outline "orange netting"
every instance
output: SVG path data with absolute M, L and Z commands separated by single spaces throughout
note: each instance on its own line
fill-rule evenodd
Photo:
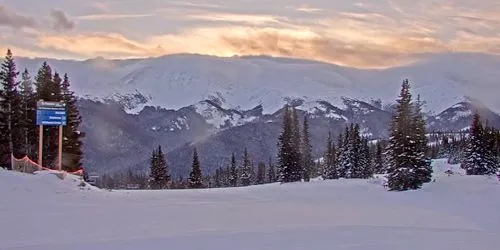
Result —
M 33 161 L 27 156 L 24 157 L 20 159 L 15 158 L 12 154 L 11 156 L 12 168 L 12 170 L 25 173 L 33 173 L 37 171 L 50 171 L 50 172 L 58 174 L 65 173 L 76 175 L 83 175 L 83 169 L 78 170 L 74 172 L 71 172 L 55 170 L 48 168 L 42 166 Z

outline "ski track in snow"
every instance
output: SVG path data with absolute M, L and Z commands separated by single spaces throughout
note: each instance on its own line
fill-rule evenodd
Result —
M 494 178 L 464 176 L 456 165 L 448 165 L 441 159 L 434 162 L 436 182 L 426 184 L 422 190 L 403 192 L 388 192 L 381 186 L 365 180 L 314 181 L 310 183 L 273 184 L 240 188 L 197 190 L 133 191 L 80 190 L 77 186 L 79 181 L 71 176 L 62 181 L 48 173 L 39 173 L 34 176 L 0 170 L 0 249 L 4 250 L 121 249 L 216 249 L 220 250 L 233 249 L 335 249 L 418 250 L 423 249 L 450 250 L 462 249 L 493 250 L 498 249 L 498 236 L 500 232 L 500 182 Z M 448 177 L 442 173 L 450 168 L 456 173 Z

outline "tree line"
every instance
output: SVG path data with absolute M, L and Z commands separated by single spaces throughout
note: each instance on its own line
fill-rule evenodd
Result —
M 85 135 L 79 129 L 82 120 L 77 105 L 77 98 L 71 88 L 70 78 L 67 74 L 61 75 L 50 67 L 46 61 L 42 64 L 34 78 L 30 74 L 25 68 L 20 76 L 12 52 L 8 50 L 1 66 L 0 73 L 0 166 L 11 169 L 11 155 L 19 159 L 27 156 L 34 161 L 38 158 L 39 128 L 36 124 L 36 115 L 37 101 L 63 102 L 66 104 L 67 124 L 63 129 L 63 158 L 62 169 L 71 172 L 82 168 L 82 140 Z M 44 126 L 43 131 L 44 135 L 43 142 L 43 167 L 54 168 L 57 164 L 58 142 L 58 127 Z
M 299 110 L 286 105 L 283 113 L 281 133 L 277 139 L 278 154 L 276 163 L 269 159 L 268 164 L 261 162 L 255 164 L 246 148 L 239 164 L 234 153 L 230 156 L 227 167 L 218 168 L 210 175 L 202 175 L 198 152 L 194 148 L 191 171 L 187 180 L 181 177 L 174 180 L 168 175 L 168 165 L 160 146 L 154 150 L 151 158 L 149 176 L 141 174 L 143 187 L 152 189 L 177 188 L 214 188 L 247 186 L 278 182 L 283 183 L 309 181 L 313 178 L 322 177 L 319 179 L 330 180 L 344 178 L 369 179 L 377 174 L 387 177 L 387 189 L 393 191 L 402 191 L 420 188 L 432 180 L 433 171 L 431 165 L 431 158 L 448 158 L 450 163 L 455 164 L 460 163 L 468 175 L 483 175 L 494 174 L 499 167 L 500 157 L 500 132 L 492 127 L 483 125 L 478 114 L 474 115 L 473 123 L 468 134 L 461 133 L 459 137 L 439 134 L 438 142 L 430 145 L 430 139 L 436 139 L 436 134 L 427 134 L 425 121 L 422 112 L 422 103 L 419 95 L 415 100 L 410 92 L 410 83 L 405 79 L 402 84 L 400 94 L 394 107 L 394 114 L 388 129 L 389 139 L 370 141 L 368 137 L 362 135 L 360 124 L 350 124 L 334 139 L 330 132 L 326 137 L 326 145 L 322 157 L 317 159 L 313 156 L 309 133 L 309 123 L 308 116 L 304 115 L 302 122 L 299 122 Z

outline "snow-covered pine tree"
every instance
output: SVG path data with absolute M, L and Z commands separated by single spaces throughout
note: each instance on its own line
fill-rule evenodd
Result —
M 167 188 L 168 182 L 170 181 L 170 177 L 168 174 L 168 167 L 164 153 L 163 153 L 160 145 L 157 150 L 153 150 L 151 161 L 150 186 L 153 189 L 163 189 Z
M 239 180 L 238 176 L 238 172 L 236 163 L 235 154 L 233 153 L 231 157 L 231 161 L 229 169 L 229 180 L 230 186 L 235 187 L 238 185 Z
M 38 153 L 36 149 L 38 140 L 38 136 L 36 122 L 36 98 L 34 88 L 34 84 L 29 73 L 27 69 L 25 69 L 21 77 L 21 82 L 19 86 L 19 90 L 21 99 L 21 111 L 22 113 L 21 126 L 23 142 L 23 153 L 31 159 L 37 159 Z
M 266 167 L 265 163 L 261 162 L 258 165 L 257 176 L 256 180 L 256 184 L 265 184 L 266 182 Z
M 467 148 L 465 149 L 463 162 L 461 163 L 461 167 L 465 170 L 467 175 L 485 175 L 488 171 L 485 160 L 486 152 L 485 142 L 483 141 L 484 137 L 484 130 L 479 113 L 476 112 L 473 117 L 472 123 L 470 128 Z
M 269 158 L 268 168 L 267 175 L 267 183 L 273 183 L 277 181 L 276 172 L 274 164 L 272 162 L 271 158 Z
M 250 157 L 248 153 L 248 151 L 245 147 L 243 159 L 243 164 L 241 168 L 241 173 L 240 178 L 241 182 L 241 186 L 248 186 L 252 184 L 252 180 L 253 176 L 252 173 L 252 169 Z
M 499 160 L 497 156 L 496 147 L 496 132 L 494 128 L 489 126 L 484 129 L 484 136 L 483 141 L 485 145 L 485 157 L 484 157 L 487 170 L 487 175 L 495 174 L 498 170 L 500 167 Z
M 222 173 L 223 169 L 222 168 L 218 168 L 217 170 L 216 168 L 215 174 L 213 178 L 214 180 L 213 179 L 214 186 L 215 188 L 219 188 L 222 187 Z
M 329 132 L 328 134 L 325 152 L 323 160 L 323 173 L 322 175 L 323 179 L 337 179 L 339 178 L 338 173 L 336 168 L 336 164 L 335 160 L 336 156 L 335 148 L 332 137 L 331 133 Z
M 419 94 L 417 100 L 412 109 L 412 139 L 414 142 L 415 150 L 413 150 L 414 156 L 413 160 L 413 164 L 415 168 L 415 173 L 417 177 L 417 183 L 422 183 L 419 186 L 424 183 L 427 183 L 431 181 L 433 170 L 432 171 L 431 160 L 425 155 L 428 150 L 428 140 L 426 135 L 425 122 L 422 112 L 422 103 Z
M 336 167 L 335 167 L 337 171 L 339 179 L 340 178 L 348 178 L 348 173 L 350 169 L 347 168 L 349 159 L 348 160 L 348 155 L 347 151 L 349 142 L 349 130 L 347 126 L 345 129 L 345 134 L 340 133 L 338 140 L 337 148 Z
M 374 173 L 374 167 L 373 162 L 371 157 L 370 148 L 369 144 L 368 139 L 364 138 L 361 141 L 361 145 L 359 163 L 361 170 L 361 178 L 367 179 L 368 178 L 372 177 Z
M 62 100 L 66 103 L 67 121 L 67 125 L 63 129 L 63 160 L 63 169 L 70 172 L 75 171 L 81 168 L 83 158 L 82 145 L 82 140 L 85 134 L 79 130 L 80 125 L 82 121 L 77 105 L 77 99 L 73 91 L 71 90 L 69 78 L 66 73 L 61 84 L 62 96 Z
M 382 147 L 380 142 L 377 142 L 376 147 L 375 155 L 374 160 L 374 173 L 377 174 L 385 174 L 386 170 L 385 171 L 385 166 L 383 156 Z
M 302 148 L 301 152 L 302 158 L 303 173 L 303 177 L 304 181 L 309 182 L 312 175 L 312 171 L 314 164 L 314 162 L 312 154 L 312 147 L 310 142 L 309 129 L 308 119 L 307 116 L 304 116 L 303 126 L 302 139 L 302 145 L 301 143 Z
M 403 191 L 411 189 L 417 189 L 421 187 L 424 182 L 430 181 L 430 176 L 432 173 L 425 158 L 425 152 L 422 144 L 424 142 L 421 136 L 425 136 L 425 128 L 421 128 L 423 122 L 420 121 L 416 118 L 418 113 L 412 104 L 412 100 L 410 92 L 410 85 L 408 80 L 404 80 L 402 86 L 400 96 L 397 101 L 396 112 L 391 121 L 389 135 L 390 133 L 389 143 L 387 147 L 387 154 L 389 159 L 388 166 L 388 186 L 390 191 Z
M 195 147 L 193 154 L 192 169 L 190 173 L 189 182 L 189 188 L 194 189 L 204 188 L 203 187 L 203 178 L 199 159 L 198 154 L 196 149 Z

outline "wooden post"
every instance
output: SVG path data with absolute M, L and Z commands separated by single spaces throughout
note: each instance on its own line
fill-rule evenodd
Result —
M 43 159 L 42 155 L 43 153 L 43 125 L 39 125 L 39 142 L 38 159 L 38 163 L 40 167 L 43 167 L 42 163 Z
M 59 135 L 58 152 L 58 170 L 61 171 L 62 169 L 62 156 L 63 132 L 63 126 L 59 126 Z

